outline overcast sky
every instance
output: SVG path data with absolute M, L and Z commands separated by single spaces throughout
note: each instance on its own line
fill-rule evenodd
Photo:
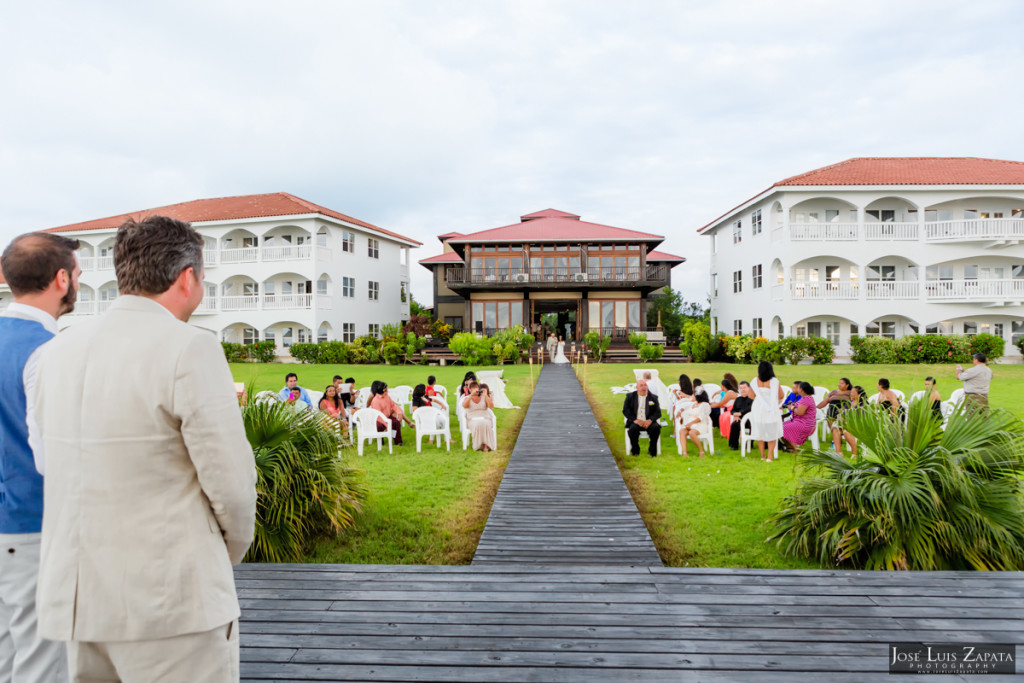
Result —
M 694 1 L 320 2 L 45 2 L 3 3 L 0 24 L 0 242 L 18 233 L 199 198 L 284 191 L 423 241 L 414 261 L 440 252 L 437 233 L 474 231 L 514 223 L 521 214 L 552 207 L 582 215 L 583 219 L 667 236 L 661 249 L 689 258 L 674 270 L 673 284 L 690 300 L 707 298 L 708 245 L 694 230 L 780 179 L 855 156 L 973 156 L 1024 160 L 1024 138 L 1021 133 L 1024 4 L 1016 0 Z M 421 301 L 431 298 L 427 271 L 414 264 L 413 293 Z

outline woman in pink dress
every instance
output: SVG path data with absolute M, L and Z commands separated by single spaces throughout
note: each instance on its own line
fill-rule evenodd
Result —
M 805 443 L 817 427 L 816 412 L 817 408 L 813 398 L 814 390 L 813 386 L 807 382 L 800 382 L 797 388 L 798 399 L 792 406 L 792 418 L 783 422 L 783 448 L 794 453 L 798 447 Z

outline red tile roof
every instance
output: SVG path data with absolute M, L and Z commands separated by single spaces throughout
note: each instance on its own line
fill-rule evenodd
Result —
M 442 242 L 450 238 L 462 236 L 462 233 L 456 232 L 451 232 L 439 235 L 436 237 Z
M 1024 185 L 1024 162 L 965 157 L 869 157 L 851 159 L 779 181 L 773 186 L 836 185 Z
M 549 218 L 556 217 L 563 218 L 580 219 L 580 216 L 551 208 L 521 216 L 521 221 L 527 221 L 542 218 Z
M 449 263 L 462 263 L 463 259 L 456 252 L 452 251 L 453 252 L 447 252 L 420 260 L 419 263 L 422 264 Z
M 585 240 L 592 241 L 642 241 L 659 243 L 664 240 L 663 236 L 582 221 L 573 214 L 550 209 L 523 216 L 520 223 L 467 234 L 447 241 L 451 244 L 461 244 L 471 242 L 540 242 Z
M 318 214 L 334 218 L 412 243 L 420 245 L 418 241 L 302 199 L 288 193 L 275 193 L 218 198 L 203 199 L 160 207 L 48 229 L 47 231 L 61 233 L 88 230 L 117 228 L 129 218 L 150 215 L 163 215 L 189 222 L 202 222 L 291 215 Z
M 685 262 L 686 258 L 670 254 L 655 250 L 647 253 L 647 261 L 670 261 Z
M 740 204 L 697 230 L 701 232 L 714 225 L 754 199 L 776 187 L 810 186 L 919 185 L 1024 185 L 1024 162 L 968 157 L 866 157 L 851 159 L 794 176 L 774 183 L 771 187 Z

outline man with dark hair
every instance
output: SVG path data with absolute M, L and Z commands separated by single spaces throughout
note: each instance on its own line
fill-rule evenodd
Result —
M 972 356 L 973 367 L 967 370 L 963 369 L 961 365 L 956 366 L 956 378 L 964 383 L 965 402 L 971 409 L 987 409 L 989 405 L 989 397 L 990 385 L 993 374 L 992 370 L 987 366 L 987 357 L 982 353 L 977 353 Z
M 15 238 L 0 257 L 0 268 L 15 298 L 0 318 L 0 459 L 3 463 L 0 475 L 0 544 L 8 551 L 0 555 L 0 681 L 68 681 L 67 660 L 63 643 L 40 639 L 37 634 L 36 591 L 39 569 L 43 507 L 42 449 L 38 447 L 38 430 L 29 402 L 34 395 L 43 347 L 57 332 L 57 318 L 73 309 L 80 271 L 75 253 L 79 241 L 48 233 L 31 233 Z
M 280 391 L 278 395 L 278 399 L 284 402 L 293 403 L 298 400 L 305 403 L 309 410 L 314 409 L 311 397 L 306 389 L 298 385 L 297 373 L 289 372 L 286 376 L 285 386 Z M 298 388 L 300 393 L 298 399 L 294 398 L 292 390 Z
M 245 434 L 229 369 L 215 336 L 186 323 L 203 298 L 202 238 L 185 222 L 158 216 L 124 223 L 115 237 L 114 264 L 121 293 L 105 314 L 69 328 L 47 346 L 42 357 L 35 407 L 47 460 L 38 601 L 39 635 L 68 642 L 68 659 L 74 680 L 175 680 L 197 682 L 238 681 L 238 604 L 231 567 L 245 556 L 253 537 L 256 498 L 254 457 Z

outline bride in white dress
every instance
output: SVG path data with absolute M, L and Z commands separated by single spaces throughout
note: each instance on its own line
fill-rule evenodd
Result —
M 564 355 L 565 343 L 560 337 L 556 347 L 556 353 L 552 363 L 561 364 L 569 364 L 570 360 Z

